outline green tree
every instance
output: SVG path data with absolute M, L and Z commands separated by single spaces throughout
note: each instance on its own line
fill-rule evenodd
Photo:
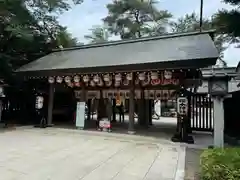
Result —
M 195 13 L 191 13 L 193 14 L 187 14 L 184 16 L 180 18 L 175 21 L 170 23 L 172 32 L 176 33 L 183 32 L 190 32 L 199 31 L 200 29 L 200 20 L 199 16 Z M 222 65 L 223 66 L 227 66 L 227 64 L 224 60 L 224 53 L 223 55 L 224 50 L 228 47 L 224 46 L 225 40 L 225 36 L 217 32 L 214 39 L 214 42 L 220 54 L 219 58 L 217 63 Z M 203 17 L 201 30 L 209 30 L 214 29 L 216 28 L 214 24 L 212 19 L 204 19 Z
M 41 1 L 31 0 L 0 0 L 0 69 L 0 77 L 4 77 L 6 79 L 11 79 L 12 75 L 12 70 L 17 68 L 22 65 L 38 58 L 45 55 L 51 51 L 51 49 L 59 47 L 59 42 L 64 47 L 71 46 L 74 44 L 74 40 L 64 27 L 60 26 L 57 20 L 57 15 L 65 10 L 67 10 L 70 8 L 70 4 L 65 3 L 65 1 L 61 0 L 45 0 Z M 80 1 L 76 2 L 74 3 L 79 3 Z
M 116 1 L 113 1 L 113 3 L 107 5 L 108 12 L 108 16 L 102 20 L 108 25 L 110 34 L 119 35 L 122 39 L 137 38 L 145 36 L 149 36 L 153 35 L 166 33 L 166 25 L 172 16 L 168 11 L 164 10 L 157 10 L 156 5 L 157 1 L 149 0 L 120 0 Z
M 84 38 L 90 40 L 90 43 L 101 43 L 109 41 L 110 34 L 109 33 L 107 29 L 108 28 L 106 28 L 103 26 L 94 26 L 94 27 L 90 29 L 91 33 L 91 34 L 83 36 L 86 37 Z
M 230 43 L 234 43 L 239 42 L 240 38 L 240 8 L 239 10 L 240 4 L 240 0 L 224 0 L 224 2 L 233 5 L 234 7 L 236 7 L 231 10 L 225 10 L 227 9 L 220 10 L 215 14 L 214 19 L 214 23 L 216 27 L 218 32 L 224 35 L 227 35 L 227 39 Z

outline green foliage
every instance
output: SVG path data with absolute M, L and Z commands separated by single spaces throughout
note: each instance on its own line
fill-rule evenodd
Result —
M 225 149 L 211 149 L 205 150 L 201 156 L 201 174 L 202 180 L 239 180 L 240 178 L 240 148 L 227 148 Z
M 57 15 L 71 8 L 71 5 L 75 3 L 81 3 L 80 0 L 69 1 L 61 0 L 41 0 L 43 1 L 35 0 L 0 0 L 0 77 L 4 77 L 6 79 L 11 79 L 12 70 L 16 69 L 20 66 L 38 58 L 45 55 L 50 52 L 53 48 L 57 48 L 61 45 L 64 47 L 68 47 L 76 45 L 77 41 L 68 33 L 66 28 L 61 26 L 57 20 Z
M 166 33 L 166 25 L 172 16 L 167 10 L 160 11 L 154 6 L 158 1 L 144 0 L 120 0 L 118 1 L 113 1 L 113 3 L 107 5 L 108 12 L 108 16 L 102 20 L 108 25 L 110 33 L 116 35 L 120 35 L 121 39 L 126 39 L 137 38 L 145 36 L 150 36 L 152 35 Z
M 239 8 L 240 4 L 240 0 L 224 0 L 225 3 L 228 3 L 234 6 L 236 6 L 237 7 L 231 10 L 222 9 L 224 10 L 219 10 L 217 14 L 215 14 L 214 19 L 214 24 L 216 28 L 219 33 L 227 35 L 228 38 L 225 40 L 227 40 L 231 43 L 238 43 L 240 39 L 240 12 Z
M 171 23 L 172 32 L 186 32 L 199 31 L 200 29 L 200 19 L 198 15 L 194 12 L 190 14 L 186 14 L 185 16 L 181 17 L 176 21 L 172 22 Z M 202 26 L 202 30 L 206 30 L 213 29 L 213 25 L 211 21 L 212 20 L 207 19 L 203 19 Z

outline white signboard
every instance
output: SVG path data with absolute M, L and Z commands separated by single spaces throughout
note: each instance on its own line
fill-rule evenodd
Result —
M 77 102 L 76 118 L 76 127 L 79 128 L 84 128 L 85 124 L 85 102 Z
M 177 100 L 177 112 L 181 115 L 187 115 L 188 111 L 188 99 L 185 97 L 179 97 Z

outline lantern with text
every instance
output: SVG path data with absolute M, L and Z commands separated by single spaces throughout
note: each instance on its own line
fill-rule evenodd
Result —
M 138 77 L 140 81 L 144 81 L 146 77 L 145 73 L 140 73 L 138 76 Z
M 126 76 L 126 79 L 129 81 L 131 81 L 133 77 L 132 78 L 132 73 L 128 73 Z
M 172 72 L 170 71 L 164 71 L 164 78 L 168 80 L 172 78 Z
M 38 109 L 39 110 L 43 108 L 44 98 L 41 96 L 37 96 L 36 99 L 36 107 L 35 105 L 36 109 Z
M 185 116 L 183 115 L 187 115 L 188 111 L 188 99 L 185 97 L 179 97 L 177 100 L 177 111 L 179 114 L 180 115 Z
M 62 83 L 63 79 L 62 77 L 58 76 L 56 79 L 57 84 L 58 83 Z
M 75 83 L 79 83 L 80 81 L 80 76 L 76 75 L 75 77 L 74 75 L 74 81 Z
M 115 77 L 115 81 L 120 82 L 122 79 L 122 77 L 120 73 L 118 74 L 116 74 Z
M 86 83 L 90 81 L 88 80 L 90 80 L 88 75 L 84 75 L 86 76 L 83 76 L 83 81 Z
M 96 83 L 92 80 L 91 79 L 90 84 L 93 88 L 94 87 L 96 86 Z
M 64 79 L 67 84 L 69 84 L 71 81 L 71 77 L 70 76 L 66 76 Z
M 107 74 L 103 76 L 104 81 L 106 82 L 110 81 L 110 77 L 109 74 Z
M 48 80 L 49 83 L 51 84 L 55 82 L 55 81 L 54 77 L 49 77 Z
M 151 79 L 153 80 L 157 80 L 158 78 L 158 73 L 156 72 L 152 72 L 151 75 Z
M 74 75 L 74 80 L 75 86 L 80 87 L 80 76 L 76 75 L 75 77 Z
M 93 77 L 93 81 L 96 83 L 100 82 L 99 81 L 99 77 L 100 76 L 96 75 Z

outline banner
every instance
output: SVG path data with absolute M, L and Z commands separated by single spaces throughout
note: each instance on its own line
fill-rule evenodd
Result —
M 76 127 L 79 128 L 83 129 L 85 126 L 85 102 L 77 102 L 76 118 Z

